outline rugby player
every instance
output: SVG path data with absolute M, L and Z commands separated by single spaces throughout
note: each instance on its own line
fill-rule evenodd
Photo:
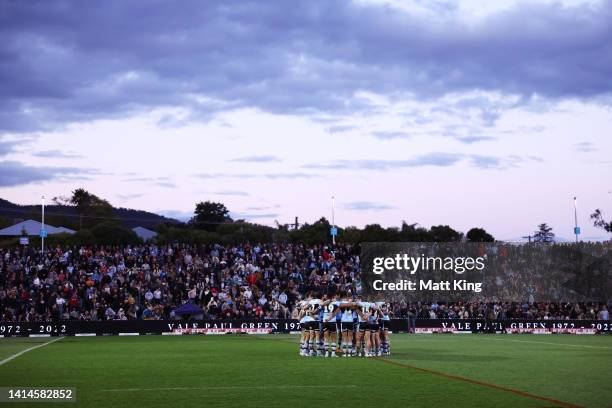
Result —
M 311 350 L 310 355 L 312 356 L 323 355 L 324 351 L 321 342 L 320 333 L 321 335 L 321 315 L 323 304 L 322 299 L 314 298 L 309 300 L 308 310 L 312 319 L 308 324 L 310 335 Z
M 334 294 L 331 299 L 324 300 L 322 318 L 324 338 L 324 351 L 326 357 L 337 357 L 336 350 L 336 341 L 339 329 L 335 318 L 339 309 L 340 303 L 338 294 Z
M 382 354 L 389 355 L 390 353 L 390 345 L 389 328 L 391 319 L 390 315 L 389 304 L 383 302 L 379 302 L 379 308 L 381 316 L 380 321 L 380 328 L 381 344 Z
M 371 339 L 370 356 L 381 356 L 379 348 L 380 342 L 379 328 L 380 330 L 379 320 L 381 316 L 380 311 L 376 303 L 372 305 L 371 313 L 369 319 L 370 333 Z
M 351 357 L 354 353 L 353 341 L 354 339 L 354 324 L 355 314 L 354 312 L 355 304 L 349 299 L 347 294 L 344 294 L 343 299 L 340 303 L 338 312 L 336 313 L 340 315 L 341 347 L 341 349 L 344 357 Z
M 369 357 L 371 350 L 371 333 L 369 319 L 372 312 L 372 303 L 363 301 L 358 296 L 357 302 L 358 326 L 356 330 L 356 337 L 355 342 L 358 356 L 362 356 Z
M 309 322 L 313 319 L 308 312 L 309 307 L 309 303 L 312 297 L 310 293 L 307 295 L 305 300 L 300 301 L 298 305 L 299 309 L 299 321 L 301 329 L 300 349 L 299 356 L 308 356 L 308 344 L 310 340 Z

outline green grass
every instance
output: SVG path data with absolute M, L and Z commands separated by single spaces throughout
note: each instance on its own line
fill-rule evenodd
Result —
M 76 387 L 78 403 L 50 405 L 76 407 L 202 407 L 311 407 L 319 406 L 430 407 L 542 407 L 565 406 L 561 402 L 582 406 L 607 407 L 612 406 L 612 336 L 464 335 L 392 335 L 392 356 L 379 359 L 309 358 L 298 357 L 297 336 L 227 336 L 163 336 L 67 338 L 26 353 L 0 366 L 0 386 Z M 25 339 L 0 339 L 0 360 L 49 339 Z M 17 407 L 41 407 L 45 404 L 18 403 Z M 537 400 L 536 396 L 555 400 Z

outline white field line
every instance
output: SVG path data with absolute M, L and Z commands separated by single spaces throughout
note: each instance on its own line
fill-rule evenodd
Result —
M 521 343 L 541 344 L 544 345 L 561 346 L 582 348 L 599 349 L 612 349 L 612 347 L 600 346 L 585 345 L 581 345 L 562 343 L 547 342 L 541 341 L 520 340 L 514 339 L 496 338 L 482 337 L 481 340 L 486 340 L 501 341 Z
M 59 337 L 44 343 L 28 348 L 8 357 L 0 362 L 0 366 L 1 366 L 24 354 L 28 352 L 45 346 L 60 340 L 64 338 L 63 337 Z
M 320 389 L 329 388 L 333 389 L 342 388 L 357 388 L 357 385 L 279 385 L 277 386 L 219 386 L 197 387 L 174 387 L 138 388 L 129 388 L 107 389 L 101 389 L 100 392 L 135 392 L 164 391 L 198 390 L 228 390 L 251 389 L 257 389 L 261 390 L 272 389 Z

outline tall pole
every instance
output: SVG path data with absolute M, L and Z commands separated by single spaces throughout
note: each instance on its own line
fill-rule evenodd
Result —
M 41 222 L 42 226 L 41 227 L 41 252 L 44 257 L 44 242 L 45 236 L 44 238 L 45 232 L 44 234 L 45 228 L 44 210 L 45 202 L 45 197 L 43 194 L 42 199 L 42 203 L 41 207 L 42 211 Z
M 336 227 L 335 222 L 335 198 L 336 197 L 332 196 L 332 227 L 334 228 Z M 335 239 L 335 234 L 332 234 L 332 242 L 334 246 L 336 242 Z
M 574 230 L 576 243 L 578 243 L 579 239 L 579 234 L 580 232 L 577 221 L 577 197 L 574 197 L 575 223 L 575 227 Z

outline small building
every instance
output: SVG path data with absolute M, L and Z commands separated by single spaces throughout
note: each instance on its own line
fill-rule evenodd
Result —
M 140 239 L 144 241 L 148 241 L 156 237 L 159 234 L 156 232 L 140 226 L 138 227 L 132 228 L 132 230 Z
M 0 230 L 0 236 L 22 236 L 25 230 L 25 234 L 29 236 L 39 236 L 42 228 L 42 223 L 34 220 L 26 220 L 11 226 L 5 228 Z M 45 224 L 44 228 L 48 235 L 64 233 L 72 234 L 76 232 L 71 229 L 64 227 L 55 227 L 48 224 Z

